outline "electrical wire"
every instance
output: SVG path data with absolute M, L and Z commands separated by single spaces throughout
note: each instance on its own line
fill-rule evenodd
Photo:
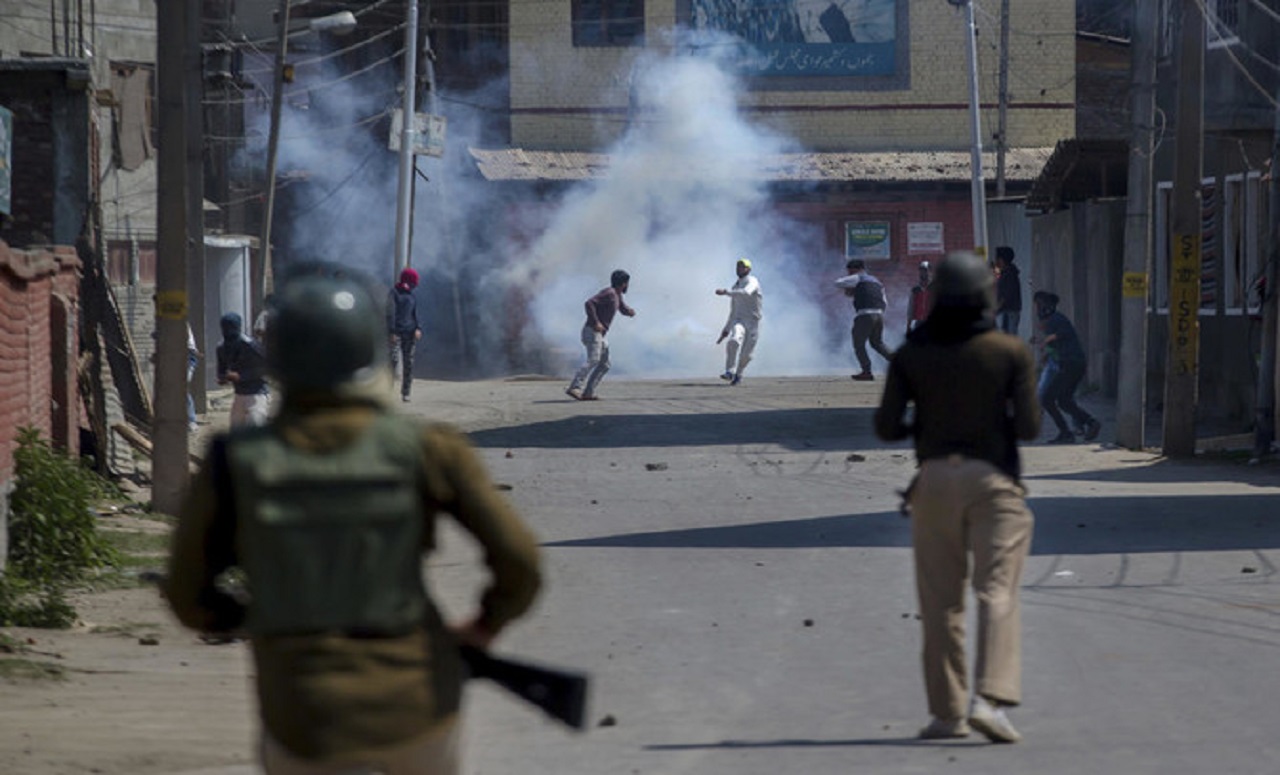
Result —
M 316 209 L 335 195 L 372 161 L 375 155 L 382 148 L 374 147 L 357 166 L 332 188 L 317 200 L 311 203 L 306 208 L 293 212 L 294 217 L 302 216 Z
M 1274 108 L 1280 108 L 1280 102 L 1260 84 L 1239 59 L 1232 50 L 1233 46 L 1227 45 L 1217 49 L 1222 51 L 1251 86 Z M 1221 20 L 1212 9 L 1208 8 L 1204 0 L 1193 0 L 1207 23 L 1214 28 L 1214 32 L 1220 36 L 1225 26 L 1219 27 Z M 1226 28 L 1230 32 L 1234 35 L 1234 31 Z
M 404 29 L 405 23 L 392 26 L 384 31 L 345 48 L 339 49 L 313 58 L 299 60 L 291 63 L 296 68 L 309 67 L 334 58 L 339 57 L 380 40 Z M 264 73 L 274 73 L 274 66 L 261 68 L 245 69 L 240 72 L 245 74 Z M 266 54 L 255 47 L 256 52 Z

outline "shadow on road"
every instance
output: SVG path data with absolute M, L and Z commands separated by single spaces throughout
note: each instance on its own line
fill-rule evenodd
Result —
M 709 743 L 665 744 L 653 744 L 644 746 L 644 750 L 661 751 L 674 751 L 720 749 L 812 748 L 821 747 L 886 746 L 901 746 L 912 747 L 944 745 L 950 746 L 965 745 L 988 747 L 986 740 L 975 738 L 968 740 L 940 741 L 926 741 L 913 736 L 902 738 L 875 738 L 822 740 L 808 739 L 787 739 L 754 741 L 742 740 L 727 740 Z
M 871 438 L 873 408 L 810 408 L 801 409 L 685 414 L 631 414 L 581 415 L 563 419 L 472 432 L 468 435 L 476 446 L 490 448 L 528 447 L 569 449 L 774 444 L 790 449 L 846 449 L 863 438 Z
M 1280 548 L 1280 516 L 1276 515 L 1276 497 L 1268 495 L 1212 496 L 1147 496 L 1087 498 L 1042 498 L 1029 501 L 1036 517 L 1032 555 L 1074 555 L 1249 550 Z M 880 513 L 830 516 L 667 531 L 639 532 L 547 543 L 551 547 L 702 548 L 802 549 L 806 548 L 910 547 L 910 523 L 895 512 Z
M 1024 476 L 1027 481 L 1044 480 L 1113 482 L 1136 483 L 1204 483 L 1228 481 L 1270 487 L 1280 486 L 1280 467 L 1273 460 L 1251 467 L 1218 455 L 1199 459 L 1179 460 L 1163 458 L 1152 461 L 1141 456 L 1118 461 L 1122 464 L 1131 463 L 1132 467 L 1118 468 L 1111 462 L 1104 468 L 1061 474 L 1050 473 Z M 1276 505 L 1280 512 L 1280 497 L 1276 497 Z

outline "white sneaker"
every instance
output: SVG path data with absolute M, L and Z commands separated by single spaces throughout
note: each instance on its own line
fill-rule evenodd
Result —
M 1002 708 L 994 706 L 984 698 L 976 695 L 971 702 L 970 712 L 968 721 L 972 727 L 993 742 L 1002 743 L 1013 743 L 1021 740 L 1021 735 L 1011 723 Z
M 965 719 L 946 720 L 937 718 L 933 718 L 930 723 L 919 731 L 918 738 L 924 740 L 954 739 L 967 737 L 970 733 L 970 728 Z

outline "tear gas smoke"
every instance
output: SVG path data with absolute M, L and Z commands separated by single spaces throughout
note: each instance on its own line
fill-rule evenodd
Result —
M 735 261 L 748 256 L 765 295 L 760 340 L 747 375 L 813 374 L 846 371 L 852 359 L 848 341 L 849 309 L 833 323 L 829 309 L 839 265 L 824 261 L 821 228 L 788 219 L 776 209 L 756 166 L 761 157 L 796 150 L 794 141 L 747 122 L 738 109 L 741 88 L 724 56 L 743 54 L 741 47 L 702 40 L 668 54 L 646 53 L 637 62 L 628 90 L 636 110 L 628 133 L 608 151 L 611 161 L 608 177 L 563 190 L 555 202 L 529 202 L 527 194 L 477 179 L 467 146 L 492 146 L 486 113 L 466 106 L 498 104 L 507 84 L 497 81 L 472 94 L 443 94 L 449 120 L 448 147 L 444 159 L 420 158 L 411 264 L 424 275 L 417 296 L 426 334 L 420 372 L 459 374 L 457 366 L 470 360 L 476 373 L 502 373 L 532 348 L 537 369 L 562 373 L 577 367 L 584 300 L 606 285 L 611 270 L 622 267 L 633 275 L 627 302 L 639 312 L 635 319 L 617 318 L 610 332 L 615 374 L 648 377 L 716 375 L 723 370 L 724 348 L 714 344 L 728 315 L 729 301 L 713 290 L 733 285 Z M 387 149 L 383 116 L 398 103 L 398 70 L 389 66 L 350 80 L 333 71 L 310 75 L 285 102 L 279 151 L 283 208 L 273 240 L 280 256 L 336 261 L 356 267 L 391 286 L 396 198 L 395 154 Z M 533 244 L 519 243 L 508 226 L 521 213 L 536 213 Z M 266 138 L 269 119 L 264 112 L 250 119 L 250 134 Z M 262 142 L 250 145 L 243 161 L 261 165 L 265 150 Z M 325 88 L 306 92 L 306 83 L 323 83 Z
M 514 276 L 519 282 L 535 276 L 543 280 L 533 299 L 534 315 L 544 337 L 563 340 L 570 361 L 581 357 L 576 338 L 584 320 L 583 301 L 608 283 L 609 271 L 622 267 L 633 275 L 627 301 L 638 313 L 634 319 L 616 318 L 610 333 L 615 373 L 656 377 L 718 374 L 723 368 L 723 349 L 714 345 L 728 315 L 729 299 L 715 296 L 713 290 L 733 285 L 735 261 L 748 256 L 764 293 L 764 310 L 759 343 L 747 374 L 821 373 L 834 367 L 813 288 L 796 285 L 808 272 L 799 254 L 814 244 L 813 234 L 773 209 L 767 190 L 753 171 L 760 158 L 794 149 L 792 141 L 747 123 L 738 110 L 739 83 L 713 52 L 726 50 L 715 45 L 665 56 L 653 55 L 639 60 L 631 87 L 640 108 L 626 136 L 610 150 L 611 164 L 607 178 L 572 189 Z

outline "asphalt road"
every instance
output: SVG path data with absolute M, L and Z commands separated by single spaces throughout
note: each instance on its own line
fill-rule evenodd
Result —
M 870 432 L 879 385 L 823 378 L 751 379 L 735 389 L 713 380 L 604 381 L 599 402 L 574 402 L 559 381 L 419 382 L 407 412 L 456 424 L 471 433 L 495 477 L 543 540 L 549 585 L 536 612 L 505 635 L 497 650 L 588 670 L 594 677 L 590 731 L 568 733 L 492 688 L 477 686 L 468 693 L 467 773 L 774 775 L 781 773 L 1273 773 L 1280 771 L 1274 698 L 1280 695 L 1280 466 L 1203 461 L 1181 462 L 1101 445 L 1028 446 L 1023 457 L 1037 528 L 1023 587 L 1025 704 L 1011 715 L 1026 739 L 1016 746 L 995 746 L 976 736 L 966 741 L 923 743 L 914 736 L 927 717 L 918 661 L 919 639 L 907 522 L 898 516 L 896 491 L 909 480 L 914 464 L 906 446 L 884 446 Z M 482 578 L 474 571 L 475 551 L 462 535 L 447 531 L 429 575 L 447 610 L 464 615 Z M 1111 407 L 1090 404 L 1107 421 Z

